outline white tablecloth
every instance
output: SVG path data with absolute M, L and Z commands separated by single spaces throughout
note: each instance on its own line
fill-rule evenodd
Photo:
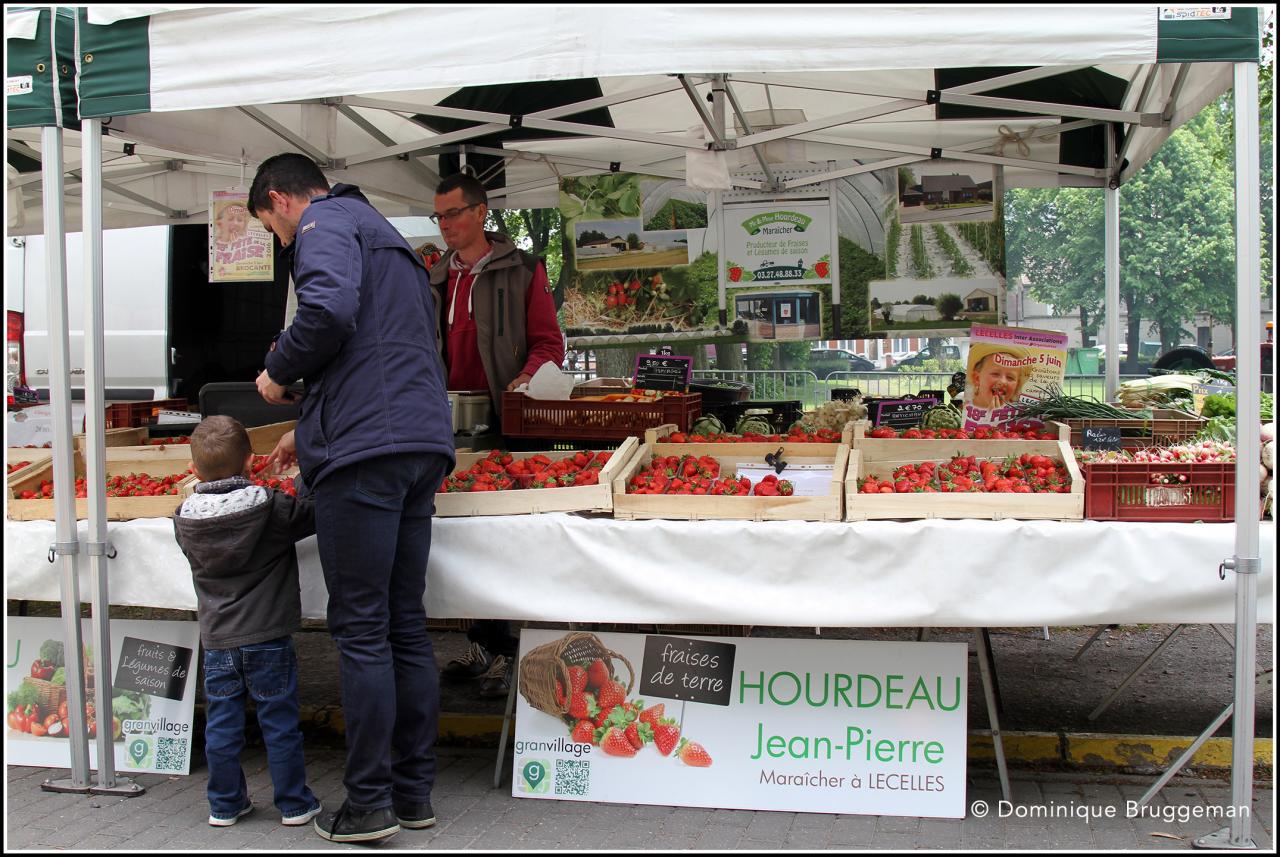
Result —
M 617 622 L 656 624 L 711 623 L 798 626 L 888 627 L 893 626 L 982 627 L 1156 623 L 1233 623 L 1235 576 L 1219 579 L 1218 564 L 1234 553 L 1234 525 L 1024 521 L 811 522 L 629 521 L 564 514 L 438 519 L 434 522 L 426 606 L 431 617 Z M 169 519 L 146 519 L 109 524 L 109 537 L 119 556 L 110 562 L 111 604 L 195 610 L 196 602 L 188 565 L 176 545 Z M 60 600 L 59 569 L 46 559 L 56 531 L 52 521 L 5 522 L 4 562 L 7 599 Z M 314 537 L 299 544 L 304 616 L 323 618 L 326 598 Z M 1258 621 L 1274 623 L 1274 523 L 1262 525 Z M 89 600 L 88 559 L 79 555 L 81 600 Z

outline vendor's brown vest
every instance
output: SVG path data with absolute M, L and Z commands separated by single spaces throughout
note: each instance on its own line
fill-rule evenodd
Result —
M 477 342 L 496 413 L 501 416 L 501 396 L 507 385 L 521 373 L 527 358 L 526 329 L 526 294 L 539 260 L 535 257 L 516 248 L 509 238 L 499 233 L 485 232 L 492 246 L 493 257 L 476 278 L 472 286 L 473 296 L 472 303 L 477 329 Z M 447 288 L 449 265 L 456 252 L 450 250 L 430 270 L 430 280 L 437 311 L 438 346 L 442 348 L 447 336 Z

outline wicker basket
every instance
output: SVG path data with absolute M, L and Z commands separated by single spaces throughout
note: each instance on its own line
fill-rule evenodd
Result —
M 521 694 L 530 706 L 558 718 L 568 719 L 568 693 L 562 703 L 556 696 L 556 681 L 565 689 L 570 688 L 569 665 L 589 663 L 599 657 L 606 665 L 611 679 L 616 679 L 613 660 L 621 660 L 629 672 L 625 690 L 629 696 L 634 684 L 634 669 L 626 657 L 607 648 L 596 635 L 584 632 L 573 632 L 558 640 L 539 646 L 528 653 L 520 662 L 518 685 Z
M 53 683 L 49 681 L 31 677 L 24 677 L 23 682 L 33 687 L 38 695 L 38 704 L 42 713 L 45 714 L 57 712 L 59 707 L 66 697 L 65 685 Z

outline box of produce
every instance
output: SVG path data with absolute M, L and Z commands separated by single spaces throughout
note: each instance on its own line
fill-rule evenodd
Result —
M 645 443 L 688 444 L 726 444 L 759 445 L 743 452 L 762 455 L 776 452 L 780 443 L 789 454 L 802 454 L 788 447 L 795 444 L 816 445 L 837 445 L 843 442 L 842 432 L 831 429 L 808 431 L 796 425 L 789 432 L 764 434 L 750 431 L 745 434 L 735 434 L 715 430 L 723 427 L 716 418 L 708 415 L 699 418 L 689 432 L 678 431 L 676 426 L 669 424 L 645 431 Z
M 1057 391 L 1051 391 L 1040 401 L 1021 403 L 1018 408 L 1019 419 L 1055 421 L 1069 428 L 1071 446 L 1083 446 L 1084 431 L 1088 428 L 1121 429 L 1121 445 L 1126 448 L 1172 445 L 1190 440 L 1204 429 L 1206 420 L 1192 413 L 1168 408 L 1134 409 L 1112 405 L 1090 397 L 1069 396 Z
M 1092 520 L 1175 522 L 1232 522 L 1235 514 L 1236 454 L 1231 445 L 1214 441 L 1205 441 L 1171 447 L 1112 451 L 1076 450 L 1085 480 L 1085 517 Z
M 994 440 L 983 441 L 945 440 L 909 440 L 864 438 L 850 454 L 845 499 L 845 520 L 947 518 L 1080 520 L 1084 513 L 1083 480 L 1070 447 L 1062 441 Z
M 7 481 L 11 483 L 16 479 L 21 479 L 50 460 L 52 455 L 52 450 L 48 448 L 37 448 L 9 447 L 7 453 Z
M 885 440 L 1004 440 L 1053 441 L 1066 439 L 1060 426 L 1051 422 L 1043 425 L 1014 423 L 1003 427 L 984 426 L 968 431 L 959 427 L 959 420 L 951 420 L 946 413 L 930 418 L 934 412 L 949 412 L 956 415 L 955 410 L 945 406 L 925 412 L 926 421 L 921 426 L 902 429 L 885 426 L 873 427 L 870 422 L 863 420 L 853 423 L 851 427 L 851 443 L 856 448 L 866 439 Z
M 157 458 L 141 461 L 132 458 L 110 459 L 106 461 L 107 489 L 107 519 L 112 520 L 128 520 L 139 518 L 168 517 L 192 491 L 196 480 L 191 472 L 189 458 Z M 49 461 L 18 481 L 9 483 L 10 498 L 7 507 L 8 518 L 15 520 L 53 520 L 56 515 L 53 494 L 53 462 Z M 86 519 L 88 515 L 87 489 L 83 454 L 75 453 L 76 519 Z
M 628 438 L 615 450 L 584 450 L 576 452 L 507 452 L 502 450 L 457 454 L 457 466 L 436 495 L 436 516 L 443 517 L 527 514 L 582 511 L 608 512 L 613 509 L 612 480 L 626 465 L 640 444 L 636 438 Z
M 502 401 L 502 432 L 504 436 L 576 441 L 605 440 L 620 440 L 641 435 L 646 429 L 669 423 L 675 424 L 686 431 L 701 412 L 701 397 L 696 394 L 683 394 L 657 391 L 649 394 L 611 394 L 567 400 L 542 400 L 532 398 L 523 393 L 505 392 Z
M 842 515 L 843 483 L 850 450 L 844 444 L 703 444 L 658 442 L 645 444 L 613 482 L 614 516 L 619 519 L 662 518 L 672 519 L 787 520 L 839 521 Z M 785 465 L 780 475 L 775 471 L 779 464 Z

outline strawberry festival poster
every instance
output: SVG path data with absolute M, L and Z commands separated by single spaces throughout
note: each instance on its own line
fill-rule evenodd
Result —
M 1003 427 L 1015 422 L 1033 428 L 1043 426 L 1043 420 L 1019 420 L 1018 404 L 1039 400 L 1052 390 L 1060 389 L 1064 383 L 1067 352 L 1067 334 L 1056 331 L 974 324 L 971 329 L 964 407 L 963 429 L 970 431 L 983 427 Z
M 829 283 L 831 270 L 831 208 L 828 202 L 774 202 L 770 203 L 728 203 L 724 208 L 725 228 L 725 280 L 728 288 L 761 283 L 775 284 L 788 282 Z
M 212 191 L 209 206 L 209 282 L 245 282 L 272 281 L 274 277 L 274 257 L 273 238 L 260 221 L 248 213 L 248 192 L 237 190 Z
M 81 628 L 86 689 L 84 720 L 89 736 L 89 768 L 98 770 L 98 731 L 110 730 L 116 769 L 122 775 L 141 773 L 188 774 L 195 733 L 194 712 L 199 651 L 198 623 L 154 620 L 112 620 L 110 626 L 113 649 L 111 712 L 97 711 L 95 662 L 91 621 L 85 619 Z M 71 768 L 70 727 L 66 688 L 68 650 L 61 618 L 9 617 L 6 636 L 6 758 L 10 764 L 62 768 Z
M 966 644 L 762 639 L 525 629 L 521 634 L 512 793 L 515 797 L 720 808 L 957 818 L 965 816 L 968 661 Z

